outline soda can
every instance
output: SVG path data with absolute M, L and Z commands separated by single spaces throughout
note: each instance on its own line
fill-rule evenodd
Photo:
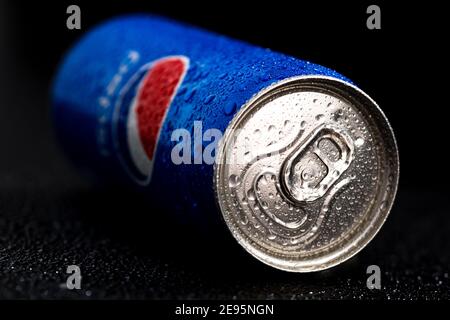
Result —
M 89 168 L 99 175 L 124 179 L 162 207 L 168 208 L 181 219 L 209 226 L 219 221 L 223 227 L 227 226 L 238 243 L 257 259 L 273 267 L 287 271 L 308 272 L 326 269 L 345 261 L 361 250 L 378 232 L 389 213 L 396 193 L 399 173 L 398 151 L 392 128 L 376 103 L 348 79 L 333 70 L 311 63 L 159 17 L 147 15 L 133 15 L 112 20 L 87 33 L 65 58 L 55 78 L 52 94 L 55 127 L 66 151 L 79 165 Z

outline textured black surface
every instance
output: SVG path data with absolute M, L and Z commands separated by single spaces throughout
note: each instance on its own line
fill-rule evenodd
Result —
M 52 134 L 47 98 L 50 69 L 40 75 L 47 64 L 45 54 L 37 55 L 39 47 L 23 46 L 30 51 L 17 53 L 14 44 L 20 43 L 19 21 L 10 21 L 18 17 L 0 6 L 0 281 L 0 298 L 219 298 L 308 299 L 450 299 L 450 223 L 448 199 L 448 187 L 444 187 L 440 174 L 430 166 L 430 157 L 422 164 L 414 154 L 420 155 L 428 138 L 411 133 L 414 121 L 434 119 L 420 114 L 423 110 L 419 99 L 414 100 L 418 105 L 396 105 L 400 111 L 385 103 L 387 111 L 400 138 L 401 162 L 407 169 L 401 173 L 401 183 L 397 200 L 388 220 L 375 239 L 357 256 L 343 265 L 317 274 L 293 274 L 274 270 L 258 262 L 245 253 L 225 231 L 221 234 L 197 235 L 195 229 L 178 225 L 131 192 L 112 186 L 100 186 L 81 176 L 62 155 Z M 80 265 L 82 272 L 82 290 L 72 291 L 65 289 L 66 267 L 72 264 Z M 378 264 L 382 272 L 382 290 L 370 291 L 365 286 L 367 265 Z M 386 103 L 394 95 L 393 79 L 371 90 Z M 367 68 L 373 71 L 385 63 L 379 62 Z M 435 142 L 424 149 L 429 150 L 439 144 Z M 378 77 L 389 70 L 379 70 Z M 403 87 L 398 95 L 408 91 Z M 413 65 L 399 68 L 407 70 Z M 398 96 L 394 101 L 403 101 Z M 415 139 L 417 145 L 408 140 Z

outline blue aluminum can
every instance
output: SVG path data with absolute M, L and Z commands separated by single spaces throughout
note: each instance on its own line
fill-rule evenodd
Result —
M 144 15 L 135 15 L 112 20 L 87 33 L 66 56 L 55 78 L 52 97 L 56 130 L 65 150 L 79 165 L 89 168 L 101 176 L 117 177 L 134 185 L 151 199 L 168 208 L 182 219 L 208 225 L 221 216 L 238 242 L 250 253 L 265 263 L 280 269 L 300 272 L 322 270 L 348 259 L 369 242 L 382 225 L 391 207 L 398 181 L 398 158 L 395 140 L 388 122 L 374 101 L 336 72 L 321 66 L 159 17 Z M 335 227 L 340 208 L 349 208 L 340 228 Z M 226 162 L 238 151 L 246 155 L 242 161 Z

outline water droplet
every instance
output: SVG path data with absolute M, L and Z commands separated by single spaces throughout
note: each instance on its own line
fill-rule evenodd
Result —
M 271 182 L 275 182 L 276 180 L 276 176 L 273 174 L 268 174 L 267 176 L 269 181 Z
M 266 72 L 262 73 L 260 76 L 260 80 L 262 81 L 266 81 L 270 79 L 270 75 Z
M 251 200 L 252 201 L 256 199 L 255 193 L 253 189 L 249 189 L 247 192 L 247 196 L 248 200 Z
M 355 145 L 359 147 L 363 145 L 364 143 L 364 139 L 360 137 L 358 137 L 355 141 Z
M 237 107 L 237 104 L 234 102 L 229 102 L 224 104 L 224 112 L 226 115 L 230 115 L 234 113 Z
M 210 104 L 215 98 L 215 95 L 210 95 L 206 97 L 203 102 L 206 104 Z
M 316 115 L 315 119 L 318 121 L 319 121 L 324 118 L 324 115 L 323 114 L 320 114 Z
M 275 235 L 271 233 L 268 235 L 268 239 L 271 240 L 272 240 L 276 239 L 276 235 Z
M 238 175 L 232 174 L 231 176 L 230 174 L 229 181 L 229 185 L 231 188 L 235 188 L 240 185 L 241 181 L 241 179 Z
M 196 92 L 196 90 L 194 87 L 193 89 L 187 90 L 185 95 L 184 98 L 185 102 L 187 102 L 191 101 Z

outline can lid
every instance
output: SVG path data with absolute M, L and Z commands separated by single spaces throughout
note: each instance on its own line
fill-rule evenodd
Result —
M 233 118 L 224 135 L 216 159 L 214 182 L 216 197 L 225 221 L 236 240 L 250 253 L 264 263 L 283 270 L 299 272 L 308 272 L 326 269 L 345 261 L 357 253 L 373 238 L 384 222 L 391 208 L 397 188 L 399 171 L 398 150 L 393 132 L 386 118 L 375 102 L 358 88 L 346 82 L 334 78 L 319 76 L 301 76 L 283 80 L 261 91 L 248 101 Z

